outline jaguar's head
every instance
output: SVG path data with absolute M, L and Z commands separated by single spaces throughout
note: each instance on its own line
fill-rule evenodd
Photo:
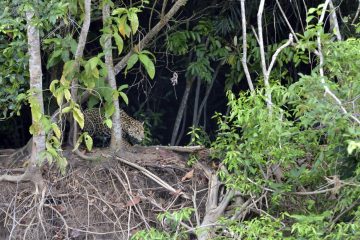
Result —
M 143 122 L 139 122 L 134 126 L 132 126 L 132 127 L 128 129 L 128 135 L 133 139 L 137 141 L 135 142 L 141 142 L 144 138 L 145 137 L 144 130 L 144 126 Z

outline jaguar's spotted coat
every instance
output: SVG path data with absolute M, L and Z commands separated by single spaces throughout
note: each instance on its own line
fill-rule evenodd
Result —
M 111 135 L 111 129 L 107 127 L 104 123 L 104 117 L 99 108 L 93 108 L 91 109 L 87 109 L 83 112 L 85 121 L 84 125 L 83 132 L 87 132 L 93 138 L 95 143 L 99 141 L 101 146 L 107 145 L 110 139 Z M 120 108 L 121 125 L 122 129 L 122 134 L 123 140 L 125 139 L 133 143 L 137 143 L 141 142 L 144 138 L 144 130 L 143 123 L 133 118 L 128 115 Z M 127 145 L 126 141 L 123 141 L 124 145 Z

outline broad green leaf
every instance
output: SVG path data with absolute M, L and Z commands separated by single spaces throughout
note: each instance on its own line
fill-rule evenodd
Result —
M 57 64 L 60 59 L 59 57 L 62 55 L 63 51 L 63 49 L 60 49 L 55 51 L 50 55 L 47 65 L 46 66 L 47 70 L 48 69 Z
M 151 52 L 147 50 L 142 50 L 141 53 L 143 54 L 150 55 L 153 59 L 156 63 L 156 58 L 154 54 Z
M 70 74 L 68 73 L 72 73 L 74 72 L 75 64 L 75 60 L 71 60 L 69 61 L 68 61 L 64 64 L 63 75 L 67 76 Z
M 125 35 L 128 37 L 130 37 L 131 33 L 131 29 L 129 25 L 128 25 L 126 22 L 124 26 L 125 28 Z
M 55 148 L 53 148 L 53 146 L 49 143 L 51 142 L 46 142 L 46 149 L 53 157 L 57 157 L 58 155 L 58 154 Z
M 88 151 L 91 151 L 93 146 L 93 140 L 89 134 L 88 133 L 84 133 L 84 139 L 86 147 L 87 147 Z
M 97 67 L 99 60 L 99 58 L 98 57 L 94 57 L 88 60 L 88 64 L 90 65 L 91 70 L 98 69 L 95 67 Z
M 348 154 L 352 155 L 350 154 L 352 154 L 354 150 L 359 149 L 360 149 L 360 142 L 350 141 L 349 140 L 349 145 L 348 145 L 347 150 Z
M 125 75 L 129 69 L 130 70 L 134 65 L 135 65 L 139 58 L 138 54 L 132 54 L 134 55 L 130 56 L 129 60 L 128 60 L 126 69 L 125 70 Z
M 55 135 L 59 140 L 61 137 L 61 132 L 57 124 L 56 123 L 52 123 L 51 126 L 55 134 Z
M 50 85 L 49 88 L 50 92 L 54 93 L 55 91 L 55 86 L 58 82 L 59 84 L 59 80 L 53 80 Z
M 73 152 L 77 150 L 79 147 L 83 139 L 85 133 L 86 134 L 88 133 L 86 132 L 81 135 L 80 136 L 77 141 L 75 145 L 73 151 L 72 149 Z
M 117 46 L 118 50 L 118 54 L 120 55 L 122 53 L 124 44 L 123 40 L 119 34 L 118 34 L 115 30 L 113 34 L 115 41 L 115 42 Z
M 74 108 L 73 109 L 73 116 L 74 118 L 78 123 L 81 129 L 83 129 L 84 125 L 84 116 L 80 109 L 76 107 Z
M 120 95 L 126 104 L 127 106 L 129 102 L 127 95 L 123 92 L 119 92 Z
M 128 84 L 125 84 L 121 85 L 118 89 L 119 93 L 120 92 L 123 90 L 128 88 Z
M 125 8 L 116 8 L 118 9 L 114 9 L 112 13 L 112 15 L 121 15 L 127 11 L 127 9 Z
M 135 34 L 138 29 L 139 25 L 139 22 L 138 17 L 136 13 L 137 12 L 131 11 L 129 11 L 128 16 L 130 23 L 133 35 L 134 34 Z
M 115 90 L 112 91 L 113 99 L 118 99 L 119 95 L 119 92 Z
M 108 119 L 105 120 L 104 123 L 107 127 L 111 129 L 112 127 L 112 120 L 108 118 Z
M 22 101 L 25 100 L 27 96 L 25 95 L 27 94 L 22 93 L 20 94 L 16 97 L 17 102 L 18 101 Z
M 63 102 L 63 98 L 64 96 L 62 91 L 56 91 L 54 95 L 56 99 L 58 106 L 61 106 Z
M 71 94 L 69 90 L 70 89 L 64 89 L 64 95 L 66 100 L 69 101 L 71 98 Z
M 144 54 L 139 54 L 139 58 L 142 63 L 144 66 L 147 72 L 151 79 L 153 79 L 155 75 L 155 68 L 154 64 L 148 56 Z
M 114 104 L 111 103 L 113 102 L 107 102 L 104 107 L 105 107 L 105 118 L 110 118 L 110 116 L 112 116 L 115 110 Z
M 118 29 L 123 38 L 127 37 L 126 36 L 126 28 L 127 22 L 126 24 L 127 19 L 127 15 L 125 15 L 121 17 L 118 22 Z
M 72 109 L 73 108 L 69 106 L 67 107 L 66 107 L 62 109 L 62 113 L 67 113 L 71 111 Z
M 91 73 L 93 74 L 91 75 L 97 79 L 100 77 L 99 72 L 100 71 L 96 68 L 94 68 L 95 69 L 92 69 Z M 94 83 L 92 87 L 96 86 L 95 85 Z

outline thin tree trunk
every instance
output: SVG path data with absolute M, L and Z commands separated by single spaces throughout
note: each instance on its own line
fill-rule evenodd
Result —
M 201 84 L 201 80 L 199 77 L 197 80 L 197 84 L 195 94 L 194 107 L 193 114 L 193 118 L 192 123 L 193 127 L 197 127 L 197 121 L 199 110 L 199 102 L 200 94 Z
M 174 126 L 171 139 L 171 145 L 174 145 L 175 143 L 178 132 L 180 125 L 187 103 L 190 91 L 193 83 L 195 79 L 195 77 L 191 77 L 193 78 L 187 80 L 186 82 L 186 86 L 182 100 L 179 108 L 178 111 Z
M 187 111 L 184 111 L 184 114 L 182 120 L 182 124 L 180 132 L 178 135 L 175 145 L 178 146 L 179 146 L 181 140 L 183 136 L 185 131 L 186 121 L 187 115 Z
M 42 78 L 41 52 L 40 51 L 40 41 L 39 30 L 34 26 L 32 22 L 35 14 L 33 10 L 26 11 L 27 29 L 28 49 L 28 53 L 30 57 L 29 60 L 30 85 L 30 89 L 35 90 L 34 95 L 37 107 L 37 111 L 39 111 L 42 116 L 44 113 Z M 40 189 L 44 188 L 43 187 L 43 183 L 41 175 L 39 169 L 36 164 L 38 159 L 41 152 L 45 150 L 45 132 L 42 126 L 38 132 L 33 134 L 31 154 L 29 165 L 25 174 L 28 174 L 37 187 L 40 185 Z M 40 124 L 40 119 L 32 112 L 32 120 L 33 124 Z
M 264 9 L 265 0 L 261 0 L 259 8 L 257 15 L 258 33 L 260 51 L 261 61 L 262 70 L 264 78 L 265 91 L 267 106 L 271 114 L 272 110 L 272 102 L 271 91 L 269 81 L 269 74 L 267 70 L 267 67 L 264 46 L 263 32 L 262 21 L 262 16 Z
M 196 121 L 194 125 L 197 126 L 198 126 L 200 119 L 201 113 L 206 103 L 213 86 L 214 83 L 217 77 L 221 67 L 221 63 L 220 65 L 219 63 L 213 75 L 213 77 L 211 83 L 207 86 L 204 98 L 203 99 L 198 110 L 198 113 Z
M 79 62 L 83 55 L 84 50 L 89 29 L 90 25 L 91 15 L 91 0 L 84 0 L 85 16 L 78 42 L 78 44 L 75 55 L 76 67 L 75 69 L 78 70 L 79 68 Z M 73 118 L 72 120 L 71 127 L 69 133 L 69 143 L 74 145 L 75 147 L 77 139 L 78 126 L 76 122 Z M 77 102 L 77 86 L 78 82 L 77 79 L 73 79 L 71 86 L 71 94 L 73 101 Z
M 111 139 L 110 148 L 114 150 L 121 148 L 121 125 L 120 110 L 118 98 L 114 96 L 113 99 L 114 108 L 114 112 L 112 116 L 112 120 L 113 126 L 112 124 Z M 114 69 L 112 51 L 112 46 L 111 35 L 107 34 L 104 46 L 105 59 L 105 63 L 107 67 L 108 76 L 107 77 L 108 83 L 115 92 L 117 90 L 116 79 Z M 110 16 L 110 8 L 109 4 L 104 4 L 102 11 L 103 13 L 103 24 L 105 28 L 107 20 Z
M 241 8 L 242 26 L 242 33 L 243 47 L 242 45 L 243 50 L 242 63 L 246 78 L 251 92 L 254 92 L 254 88 L 249 71 L 247 64 L 247 41 L 246 24 L 245 5 L 245 0 L 241 0 Z
M 330 12 L 330 24 L 332 32 L 335 34 L 338 41 L 342 41 L 342 37 L 340 31 L 339 25 L 336 14 L 336 10 L 334 6 L 332 1 L 329 2 Z

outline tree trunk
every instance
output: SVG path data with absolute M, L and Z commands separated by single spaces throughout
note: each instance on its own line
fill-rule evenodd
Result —
M 198 110 L 198 112 L 196 120 L 194 126 L 198 126 L 201 117 L 201 113 L 204 108 L 211 91 L 214 83 L 219 73 L 220 69 L 222 65 L 220 64 L 219 63 L 213 75 L 212 81 L 211 81 L 209 85 L 207 85 L 205 95 L 202 101 Z M 205 120 L 205 117 L 204 118 Z
M 200 95 L 201 83 L 201 79 L 199 78 L 198 77 L 197 82 L 195 96 L 194 104 L 193 119 L 192 123 L 193 127 L 197 127 L 197 120 L 199 112 L 199 101 Z
M 38 109 L 43 116 L 44 110 L 42 88 L 42 70 L 41 66 L 40 43 L 39 30 L 33 25 L 31 21 L 33 20 L 34 14 L 33 10 L 26 13 L 27 25 L 28 51 L 30 57 L 29 60 L 30 85 L 30 89 L 34 89 L 34 95 Z M 45 133 L 43 128 L 38 133 L 33 135 L 33 147 L 31 156 L 32 164 L 36 163 L 35 161 L 41 151 L 45 150 Z M 33 124 L 37 124 L 33 112 L 32 111 L 32 118 Z
M 171 145 L 174 145 L 175 143 L 178 132 L 180 125 L 187 103 L 191 87 L 195 79 L 194 77 L 190 79 L 187 79 L 186 83 L 186 87 L 184 93 L 177 115 L 174 126 L 171 139 Z
M 75 55 L 76 67 L 77 71 L 79 68 L 79 62 L 83 55 L 84 50 L 89 29 L 90 25 L 91 17 L 91 0 L 84 0 L 84 4 L 85 14 L 84 20 L 79 38 L 78 43 L 78 44 Z M 74 146 L 76 145 L 77 137 L 77 132 L 78 126 L 76 122 L 73 118 L 71 123 L 70 123 L 69 140 L 68 142 Z M 77 90 L 78 86 L 77 85 L 78 83 L 77 79 L 73 79 L 71 86 L 71 94 L 73 101 L 77 102 Z
M 121 127 L 120 110 L 118 98 L 114 96 L 113 99 L 114 109 L 114 113 L 112 116 L 112 120 L 113 126 L 112 124 L 111 139 L 110 148 L 114 150 L 121 148 Z M 107 79 L 109 84 L 114 91 L 118 90 L 117 89 L 115 74 L 113 62 L 112 49 L 112 43 L 110 34 L 104 33 L 107 34 L 106 39 L 104 44 L 105 62 L 107 69 L 108 74 Z M 107 20 L 110 16 L 110 8 L 109 4 L 104 4 L 102 11 L 103 13 L 103 24 L 105 28 Z
M 35 14 L 33 10 L 26 11 L 27 29 L 28 48 L 29 60 L 30 88 L 30 89 L 34 90 L 33 97 L 32 101 L 35 101 L 36 108 L 32 105 L 32 123 L 35 125 L 39 125 L 40 127 L 38 131 L 34 132 L 32 140 L 31 154 L 28 167 L 26 171 L 23 176 L 24 178 L 27 177 L 35 184 L 36 188 L 36 192 L 41 191 L 44 187 L 43 180 L 39 169 L 37 165 L 37 161 L 39 157 L 41 152 L 45 151 L 45 132 L 43 126 L 39 123 L 41 122 L 38 111 L 40 111 L 40 115 L 43 116 L 44 112 L 43 96 L 42 91 L 42 67 L 41 63 L 40 42 L 39 30 L 34 26 L 32 22 Z

